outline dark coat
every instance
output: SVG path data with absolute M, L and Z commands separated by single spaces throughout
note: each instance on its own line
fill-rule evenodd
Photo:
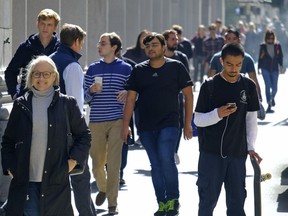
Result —
M 51 54 L 56 51 L 60 43 L 56 33 L 53 33 L 53 36 L 49 44 L 45 48 L 42 44 L 39 38 L 39 34 L 37 33 L 28 37 L 28 39 L 21 43 L 17 49 L 12 59 L 7 67 L 5 71 L 5 81 L 8 89 L 8 93 L 13 97 L 17 92 L 17 96 L 22 96 L 25 92 L 24 88 L 26 83 L 25 74 L 26 76 L 26 70 L 24 70 L 31 60 L 36 56 L 41 55 L 45 55 L 49 56 Z M 21 71 L 22 77 L 19 91 L 17 89 L 18 84 L 17 77 Z
M 269 55 L 266 44 L 264 43 L 260 44 L 259 58 L 258 61 L 258 69 L 264 69 L 269 71 L 270 72 L 275 72 L 275 70 L 278 74 L 279 68 L 278 70 L 279 66 L 283 66 L 283 54 L 281 46 L 279 43 L 275 43 L 274 46 L 274 56 L 273 58 Z
M 47 110 L 48 114 L 48 131 L 47 150 L 44 167 L 41 189 L 40 212 L 40 216 L 72 216 L 73 212 L 71 202 L 71 193 L 68 170 L 68 158 L 74 159 L 81 164 L 87 159 L 90 146 L 91 136 L 90 131 L 87 126 L 84 118 L 81 114 L 75 99 L 71 97 L 61 94 L 56 89 L 52 102 Z M 10 170 L 13 175 L 9 191 L 8 203 L 6 216 L 22 216 L 25 202 L 28 191 L 29 177 L 30 152 L 32 135 L 32 99 L 33 93 L 30 91 L 15 100 L 13 106 L 7 126 L 3 137 L 2 146 L 2 163 L 4 175 L 8 174 L 7 170 Z M 66 101 L 69 114 L 70 125 L 74 140 L 74 144 L 70 151 L 70 155 L 68 155 L 66 138 L 67 132 L 63 102 Z

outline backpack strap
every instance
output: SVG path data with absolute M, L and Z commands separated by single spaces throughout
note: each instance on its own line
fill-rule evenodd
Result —
M 212 97 L 213 99 L 214 84 L 213 77 L 209 77 L 206 81 L 207 81 L 207 88 L 209 96 L 209 109 L 210 111 L 212 104 L 211 106 Z

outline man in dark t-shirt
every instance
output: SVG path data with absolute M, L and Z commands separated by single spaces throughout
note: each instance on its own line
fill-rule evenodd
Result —
M 175 163 L 174 156 L 179 130 L 179 118 L 178 95 L 181 90 L 185 98 L 185 116 L 183 133 L 185 139 L 191 139 L 192 135 L 191 118 L 192 120 L 193 101 L 192 82 L 186 69 L 181 62 L 170 59 L 164 57 L 165 47 L 165 40 L 162 34 L 153 33 L 145 37 L 144 41 L 146 54 L 150 59 L 135 66 L 126 85 L 126 90 L 128 90 L 124 112 L 122 133 L 121 134 L 123 140 L 127 143 L 127 136 L 129 133 L 129 122 L 133 112 L 135 101 L 138 95 L 137 103 L 139 107 L 139 122 L 140 140 L 148 155 L 152 168 L 151 173 L 154 189 L 159 207 L 158 211 L 153 215 L 158 216 L 173 216 L 179 214 L 179 194 L 178 171 Z
M 244 208 L 244 204 L 246 196 L 245 184 L 246 172 L 246 159 L 248 154 L 253 158 L 255 157 L 259 163 L 262 159 L 255 151 L 255 143 L 257 135 L 257 110 L 259 110 L 259 103 L 255 83 L 250 79 L 240 74 L 244 56 L 244 48 L 238 43 L 227 43 L 222 50 L 221 55 L 223 67 L 222 71 L 203 83 L 200 90 L 195 111 L 195 116 L 194 121 L 198 128 L 198 136 L 200 153 L 198 165 L 198 178 L 197 183 L 199 195 L 199 208 L 198 215 L 212 215 L 222 188 L 224 182 L 226 193 L 227 215 L 245 215 Z

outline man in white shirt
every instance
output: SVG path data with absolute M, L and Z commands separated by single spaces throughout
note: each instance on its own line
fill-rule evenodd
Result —
M 60 92 L 75 97 L 77 101 L 80 110 L 83 114 L 84 96 L 84 91 L 83 86 L 84 74 L 82 68 L 78 62 L 78 60 L 81 56 L 80 52 L 81 52 L 85 37 L 86 33 L 81 27 L 73 24 L 64 24 L 61 30 L 60 35 L 60 45 L 56 52 L 55 52 L 50 56 L 55 63 L 57 67 L 60 77 Z M 90 178 L 90 174 L 88 164 L 86 166 L 84 173 L 80 175 L 71 176 L 71 181 L 73 189 L 75 201 L 75 204 L 79 213 L 79 216 L 96 216 L 95 208 L 92 199 L 91 201 Z

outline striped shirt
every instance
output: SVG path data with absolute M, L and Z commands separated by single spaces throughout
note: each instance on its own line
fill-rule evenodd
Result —
M 93 63 L 90 65 L 84 78 L 85 101 L 89 103 L 91 109 L 90 112 L 90 122 L 103 122 L 117 120 L 123 118 L 123 106 L 124 104 L 117 101 L 117 92 L 124 90 L 124 85 L 128 79 L 132 70 L 131 66 L 120 59 L 116 58 L 113 62 L 108 64 L 102 59 Z M 89 94 L 89 88 L 94 82 L 96 76 L 102 77 L 102 93 Z

